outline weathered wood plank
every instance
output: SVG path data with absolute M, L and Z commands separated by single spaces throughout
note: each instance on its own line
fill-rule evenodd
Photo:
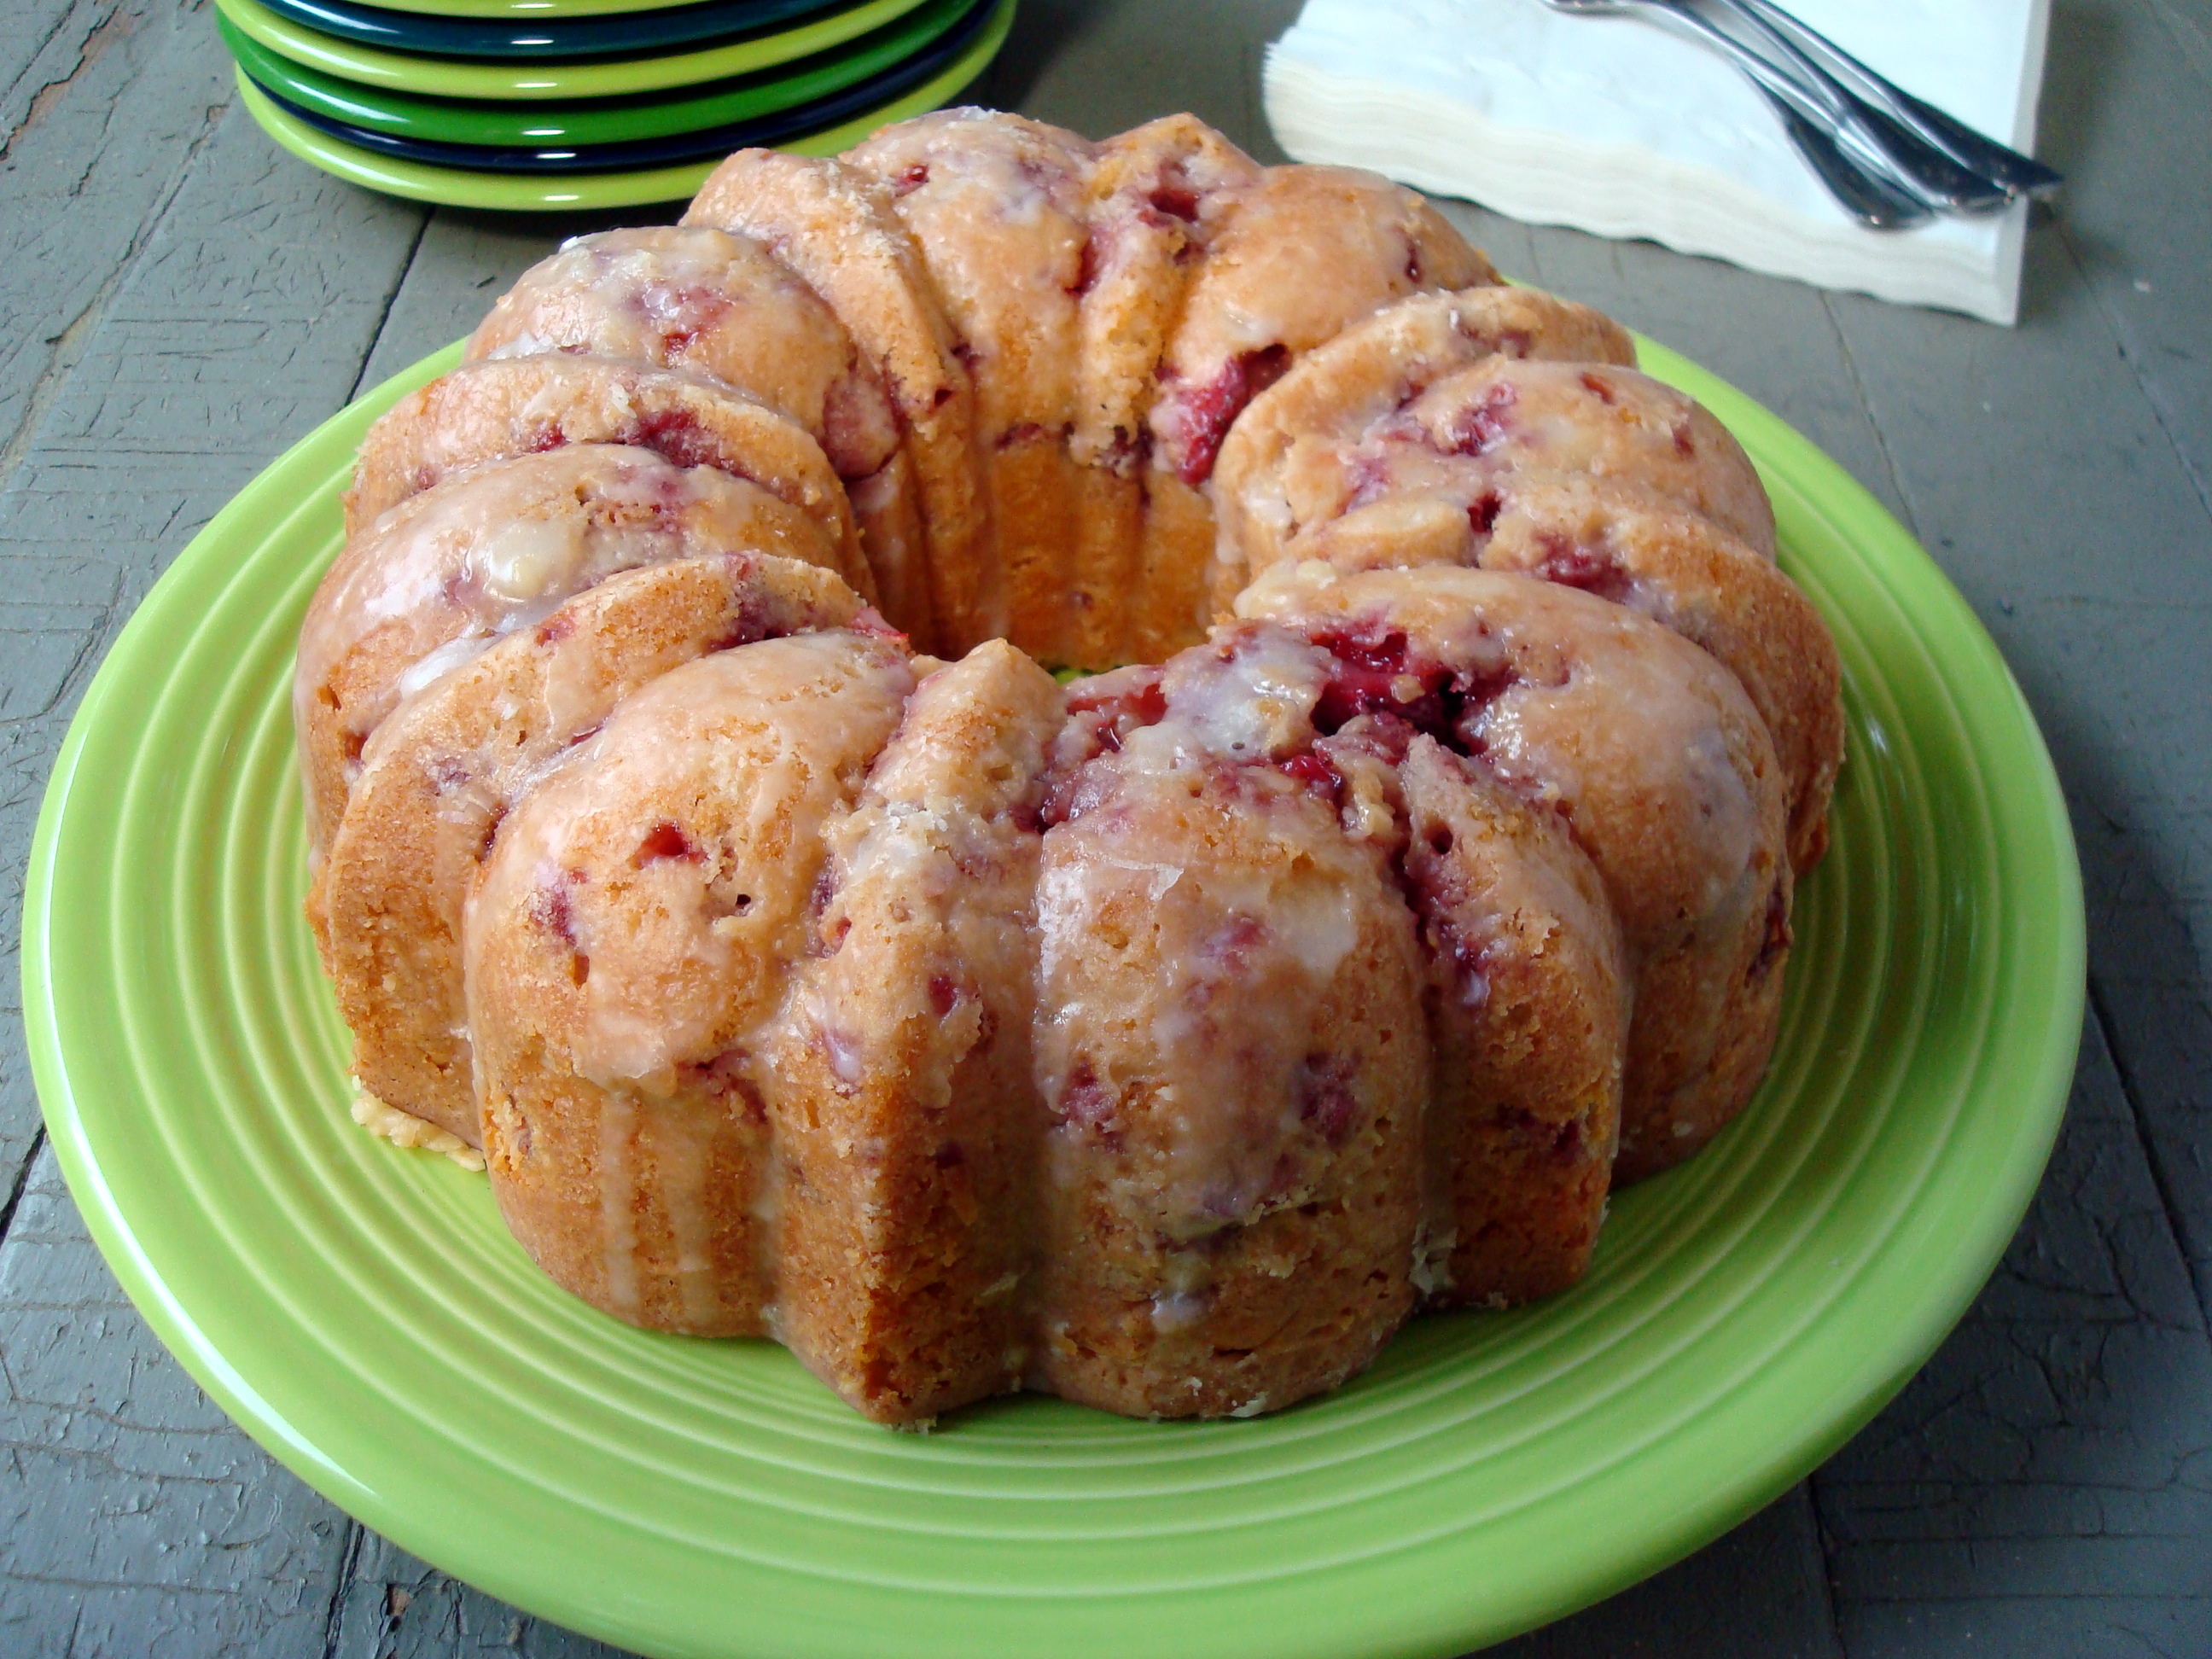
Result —
M 1853 1659 L 1931 1654 L 2203 1655 L 2212 1641 L 2212 1341 L 2165 1217 L 2102 1033 L 2091 1021 L 2064 1133 L 2033 1209 L 1992 1282 L 1959 1330 L 1892 1406 L 1814 1477 L 1846 1650 Z
M 343 1587 L 325 1659 L 456 1659 L 462 1655 L 513 1655 L 514 1659 L 622 1659 L 626 1652 L 519 1612 L 428 1566 L 374 1534 L 365 1532 Z
M 2174 43 L 2201 83 L 2200 93 L 2212 94 L 2212 14 L 2208 14 L 2201 0 L 2148 0 L 2147 9 L 2170 30 Z
M 39 799 L 70 710 L 110 639 L 152 581 L 194 532 L 265 462 L 344 402 L 381 320 L 422 211 L 330 181 L 282 155 L 238 110 L 225 116 L 129 274 L 109 298 L 0 492 L 0 623 L 10 657 L 0 728 L 0 1193 L 12 1185 L 37 1123 L 23 1049 L 17 991 L 22 872 Z
M 2104 4 L 2062 7 L 2054 11 L 2045 125 L 2070 174 L 2058 227 L 2079 274 L 2121 350 L 2115 377 L 2132 380 L 2147 397 L 2198 499 L 2212 510 L 2212 271 L 2204 260 L 2212 223 L 2212 173 L 2203 147 L 2212 139 L 2212 20 L 2201 5 L 2190 11 L 2172 4 L 2125 7 Z M 2160 112 L 2156 122 L 2130 120 L 2112 103 L 2117 87 L 2125 87 L 2130 106 Z
M 308 1656 L 321 1653 L 347 1525 L 340 1515 L 274 1465 L 222 1415 L 161 1347 L 122 1296 L 86 1234 L 49 1150 L 40 1157 L 0 1255 L 0 1352 L 6 1388 L 0 1430 L 8 1458 L 0 1475 L 0 1651 L 29 1659 L 234 1659 L 244 1654 Z
M 0 485 L 17 470 L 40 415 L 58 392 L 137 252 L 142 250 L 228 96 L 226 63 L 204 7 L 74 2 L 16 5 L 0 39 L 0 216 L 9 227 L 9 256 L 0 269 Z M 47 719 L 93 651 L 109 611 L 106 603 L 42 586 L 0 599 L 0 652 L 10 666 L 0 695 L 0 1194 L 11 1194 L 23 1174 L 36 1120 L 20 1030 L 17 963 L 20 861 L 57 733 Z
M 5 66 L 12 82 L 0 99 L 0 219 L 8 225 L 8 258 L 0 265 L 0 484 L 20 457 L 27 431 L 83 347 L 87 334 L 231 96 L 228 65 L 207 7 L 164 0 L 77 0 L 50 18 L 27 5 L 3 32 L 7 51 L 30 49 L 27 62 Z
M 0 712 L 0 1170 L 11 1183 L 36 1134 L 16 990 L 22 864 L 40 794 L 73 704 L 117 628 L 183 542 L 266 460 L 342 404 L 354 384 L 402 270 L 422 211 L 355 191 L 283 159 L 240 112 L 222 118 L 131 264 L 87 322 L 0 491 L 0 623 L 9 649 L 9 700 Z M 350 1525 L 264 1459 L 207 1403 L 131 1313 L 85 1239 L 47 1159 L 24 1196 L 0 1258 L 0 1354 L 10 1387 L 0 1432 L 11 1454 L 0 1473 L 0 1648 L 13 1655 L 319 1653 L 336 1562 Z M 19 211 L 12 176 L 0 184 L 0 208 Z
M 1295 21 L 1300 0 L 1238 0 L 1238 3 L 1166 4 L 1158 0 L 1024 0 L 1007 46 L 977 93 L 978 99 L 1098 137 L 1173 111 L 1194 112 L 1264 161 L 1285 159 L 1267 128 L 1259 89 L 1260 51 Z
M 1485 1652 L 1493 1659 L 1656 1659 L 1695 1656 L 1697 1659 L 1844 1659 L 1830 1610 L 1822 1546 L 1808 1486 L 1804 1483 L 1715 1543 L 1662 1573 L 1589 1609 Z
M 2191 1263 L 2201 1304 L 2212 1309 L 2212 1013 L 2206 1003 L 2212 904 L 2212 706 L 2202 690 L 2212 625 L 2212 513 L 2191 474 L 2191 456 L 2212 453 L 2212 404 L 2194 407 L 2197 372 L 2175 356 L 2164 369 L 2130 372 L 2137 358 L 2212 346 L 2203 298 L 2191 318 L 2142 321 L 2141 345 L 2116 332 L 2109 276 L 2077 262 L 2078 228 L 2032 237 L 2023 319 L 2016 332 L 1844 297 L 1832 302 L 1915 525 L 1997 639 L 2044 726 L 2073 805 L 2092 908 L 2092 980 L 2112 1018 L 2118 1068 L 2147 1126 L 2156 1175 Z M 2106 5 L 2060 13 L 2070 51 L 2053 50 L 2047 153 L 2096 198 L 2116 173 L 2142 175 L 2125 232 L 2169 269 L 2191 265 L 2200 294 L 2212 263 L 2212 213 L 2187 204 L 2205 200 L 2201 156 L 2212 150 L 2212 100 L 2136 105 L 2163 83 L 2155 66 L 2175 51 L 2142 6 Z M 2128 109 L 2104 108 L 2111 83 L 2130 87 Z M 2176 210 L 2160 218 L 2160 188 Z
M 2212 13 L 2160 0 L 2141 16 L 2105 9 L 2059 14 L 2057 41 L 2075 62 L 2100 44 L 2094 76 L 2068 67 L 2052 77 L 2057 129 L 2076 173 L 2064 228 L 2075 272 L 2114 337 L 2118 360 L 2109 371 L 2138 386 L 2206 518 L 2191 525 L 2185 510 L 2170 540 L 2139 530 L 2122 556 L 2172 574 L 2173 581 L 2123 586 L 2129 599 L 2157 605 L 2160 588 L 2179 588 L 2189 609 L 2177 626 L 2180 647 L 2137 665 L 2107 696 L 2130 704 L 2142 726 L 2160 729 L 2178 713 L 2183 727 L 2152 750 L 2096 750 L 2097 763 L 2118 773 L 2120 787 L 2084 801 L 2075 817 L 2089 874 L 2096 985 L 2127 1086 L 2148 1122 L 2158 1173 L 2185 1236 L 2202 1304 L 2212 1310 L 2212 765 L 2200 672 L 2212 645 L 2212 179 L 2202 160 L 2212 136 Z M 2157 122 L 2130 121 L 2107 105 L 2115 83 L 2160 114 Z M 2148 791 L 2130 774 L 2176 772 Z
M 103 12 L 112 9 L 112 0 L 103 5 L 96 0 L 11 0 L 3 15 L 6 27 L 0 34 L 0 155 L 28 121 L 32 106 L 47 88 L 71 73 L 73 50 L 98 29 Z

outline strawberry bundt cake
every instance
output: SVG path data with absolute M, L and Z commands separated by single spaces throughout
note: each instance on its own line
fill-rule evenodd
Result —
M 1097 143 L 1011 115 L 959 109 L 888 127 L 834 161 L 742 151 L 709 179 L 680 225 L 581 237 L 525 276 L 473 334 L 464 366 L 399 402 L 368 434 L 347 505 L 349 540 L 307 613 L 295 683 L 318 941 L 378 1109 L 480 1147 L 509 1229 L 554 1279 L 612 1316 L 654 1330 L 776 1338 L 863 1413 L 898 1425 L 1024 1386 L 1134 1415 L 1253 1415 L 1337 1386 L 1422 1309 L 1504 1306 L 1561 1291 L 1586 1268 L 1613 1186 L 1667 1169 L 1713 1137 L 1756 1087 L 1775 1035 L 1795 884 L 1820 855 L 1842 741 L 1836 653 L 1817 614 L 1773 562 L 1773 517 L 1747 457 L 1709 412 L 1637 371 L 1629 336 L 1590 309 L 1506 284 L 1421 198 L 1368 173 L 1257 164 L 1188 116 Z

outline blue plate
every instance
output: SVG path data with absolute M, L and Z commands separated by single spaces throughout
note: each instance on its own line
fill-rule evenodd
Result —
M 720 0 L 617 15 L 543 20 L 446 18 L 355 3 L 353 0 L 262 0 L 270 11 L 303 27 L 340 38 L 407 52 L 456 58 L 543 59 L 635 55 L 774 28 L 837 7 L 842 0 Z

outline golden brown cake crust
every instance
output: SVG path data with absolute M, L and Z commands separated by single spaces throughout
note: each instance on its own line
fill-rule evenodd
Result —
M 1090 179 L 1089 230 L 1079 317 L 1082 342 L 1076 413 L 1068 447 L 1079 466 L 1076 535 L 1067 571 L 1072 613 L 1066 655 L 1069 664 L 1097 672 L 1148 654 L 1144 640 L 1187 643 L 1188 629 L 1176 593 L 1154 603 L 1144 585 L 1148 519 L 1160 489 L 1147 465 L 1148 416 L 1161 383 L 1158 371 L 1182 310 L 1189 278 L 1243 195 L 1259 183 L 1263 169 L 1204 124 L 1181 114 L 1161 118 L 1100 143 Z M 1175 538 L 1164 523 L 1152 532 L 1155 545 Z
M 504 815 L 539 770 L 603 721 L 623 698 L 693 658 L 747 639 L 854 623 L 867 616 L 860 600 L 831 573 L 779 558 L 726 553 L 618 574 L 568 600 L 535 626 L 511 634 L 417 692 L 379 728 L 316 881 L 324 959 L 356 1043 L 355 1073 L 363 1087 L 389 1103 L 480 1146 L 481 1134 L 471 1085 L 460 952 L 462 906 Z
M 1027 1367 L 1043 1127 L 1032 1075 L 1037 800 L 1044 753 L 1060 721 L 1060 688 L 1019 652 L 994 641 L 921 680 L 851 811 L 831 820 L 813 956 L 799 969 L 774 1066 L 780 1086 L 769 1097 L 787 1174 L 781 1216 L 781 1335 L 806 1364 L 861 1412 L 881 1421 L 910 1421 L 1019 1386 Z
M 1079 313 L 1089 233 L 1086 186 L 1094 147 L 1074 134 L 1011 114 L 956 108 L 883 127 L 847 155 L 848 162 L 882 179 L 917 244 L 956 333 L 975 392 L 975 465 L 984 483 L 994 563 L 981 595 L 975 638 L 1002 636 L 1048 662 L 1066 660 L 1069 594 L 1062 559 L 1073 538 L 1077 472 L 1067 447 L 1076 413 L 1080 339 Z
M 1041 888 L 1040 1062 L 1054 1125 L 1036 1380 L 1065 1397 L 1126 1413 L 1180 1417 L 1249 1414 L 1330 1388 L 1364 1366 L 1412 1306 L 1412 1248 L 1420 1216 L 1420 1115 L 1428 1066 L 1410 921 L 1374 856 L 1339 837 L 1333 813 L 1293 786 L 1261 805 L 1222 781 L 1187 790 L 1154 773 L 1047 833 Z
M 1501 481 L 1497 513 L 1477 561 L 1485 568 L 1518 571 L 1591 591 L 1656 619 L 1711 653 L 1736 676 L 1767 726 L 1787 782 L 1790 853 L 1800 878 L 1819 860 L 1826 846 L 1828 807 L 1844 748 L 1839 659 L 1826 624 L 1796 585 L 1775 565 L 1710 520 L 1628 484 L 1579 476 L 1531 473 Z
M 1527 803 L 1560 812 L 1602 878 L 1637 975 L 1615 1180 L 1651 1175 L 1698 1150 L 1746 1103 L 1759 1073 L 1742 1056 L 1770 1048 L 1776 1025 L 1793 884 L 1785 846 L 1785 786 L 1765 725 L 1735 678 L 1703 651 L 1657 623 L 1590 594 L 1520 575 L 1444 566 L 1340 574 L 1318 563 L 1276 566 L 1237 599 L 1237 614 L 1334 639 L 1405 668 L 1390 672 L 1391 696 L 1434 683 L 1453 714 L 1455 737 Z
M 885 595 L 892 619 L 928 649 L 956 649 L 984 637 L 982 594 L 990 562 L 985 507 L 970 460 L 975 421 L 974 387 L 954 349 L 960 343 L 918 249 L 896 210 L 888 185 L 846 162 L 750 149 L 734 153 L 706 180 L 684 215 L 684 224 L 712 226 L 755 237 L 811 285 L 877 364 L 905 428 L 905 450 L 919 495 L 928 556 L 920 568 L 927 580 Z
M 404 696 L 494 637 L 541 617 L 552 605 L 617 571 L 651 563 L 743 549 L 837 569 L 839 549 L 822 522 L 755 485 L 709 466 L 678 467 L 651 451 L 628 446 L 580 444 L 467 466 L 403 502 L 348 542 L 319 586 L 302 625 L 295 675 L 294 710 L 305 773 L 311 854 L 318 856 L 340 815 L 364 744 Z
M 769 1103 L 778 1085 L 770 1067 L 792 971 L 807 955 L 824 823 L 854 800 L 914 685 L 905 652 L 892 640 L 833 630 L 764 641 L 700 657 L 663 675 L 623 702 L 598 733 L 540 778 L 506 819 L 467 912 L 466 988 L 489 1171 L 503 1215 L 517 1237 L 555 1279 L 601 1309 L 637 1324 L 700 1334 L 756 1334 L 773 1329 L 780 1269 L 773 1218 L 784 1173 L 774 1156 Z
M 1771 507 L 1748 459 L 1725 428 L 1691 398 L 1627 368 L 1491 356 L 1395 394 L 1390 379 L 1346 377 L 1339 413 L 1315 406 L 1266 447 L 1237 481 L 1241 512 L 1231 528 L 1255 569 L 1281 559 L 1322 558 L 1346 562 L 1346 544 L 1373 545 L 1367 564 L 1448 562 L 1471 529 L 1481 530 L 1493 493 L 1505 477 L 1529 471 L 1571 472 L 1629 483 L 1706 516 L 1771 560 L 1775 547 Z
M 1233 193 L 1218 230 L 1206 240 L 1158 367 L 1160 389 L 1146 413 L 1151 442 L 1140 585 L 1146 608 L 1131 636 L 1131 655 L 1152 659 L 1193 641 L 1236 589 L 1228 572 L 1216 563 L 1212 514 L 1197 493 L 1212 477 L 1220 445 L 1247 404 L 1306 353 L 1377 308 L 1427 287 L 1456 289 L 1499 281 L 1496 271 L 1419 195 L 1373 174 L 1339 167 L 1287 167 L 1266 169 L 1257 181 Z
M 1085 275 L 1080 393 L 1073 446 L 1079 461 L 1127 475 L 1133 467 L 1170 334 L 1179 318 L 1186 283 L 1206 248 L 1263 173 L 1259 165 L 1207 126 L 1186 114 L 1163 118 L 1100 143 L 1089 180 L 1091 242 Z
M 817 442 L 789 419 L 726 386 L 681 372 L 607 359 L 550 355 L 468 363 L 403 398 L 372 425 L 362 443 L 345 510 L 349 538 L 409 497 L 465 466 L 501 457 L 538 453 L 573 443 L 635 444 L 684 466 L 710 465 L 746 480 L 818 520 L 840 550 L 838 573 L 865 596 L 873 597 L 872 580 L 860 557 L 848 498 Z
M 1253 1415 L 1344 1382 L 1413 1311 L 1551 1296 L 1586 1271 L 1612 1186 L 1665 1169 L 1715 1135 L 1755 1087 L 1776 1034 L 1796 874 L 1819 856 L 1842 740 L 1835 653 L 1813 609 L 1774 565 L 1772 512 L 1743 453 L 1706 410 L 1637 371 L 1628 334 L 1587 307 L 1510 287 L 1416 193 L 1346 168 L 1261 167 L 1186 115 L 1098 143 L 1018 117 L 957 109 L 890 126 L 835 161 L 746 150 L 720 166 L 679 226 L 582 237 L 530 271 L 473 338 L 471 363 L 399 404 L 370 431 L 349 505 L 355 535 L 310 617 L 297 686 L 322 860 L 309 906 L 374 1093 L 481 1142 L 512 1232 L 555 1279 L 612 1316 L 660 1331 L 774 1336 L 871 1419 L 906 1425 L 1018 1386 L 1152 1417 Z M 1063 690 L 1025 654 L 1107 672 Z
M 1407 821 L 1404 879 L 1423 933 L 1436 1054 L 1426 1123 L 1433 1191 L 1425 1244 L 1431 1306 L 1498 1306 L 1524 1302 L 1565 1290 L 1586 1269 L 1602 1221 L 1618 1139 L 1632 987 L 1625 946 L 1597 871 L 1554 812 L 1531 809 L 1487 771 L 1425 735 L 1413 740 L 1401 769 Z
M 1158 372 L 1166 386 L 1153 405 L 1152 424 L 1158 464 L 1194 486 L 1210 477 L 1220 442 L 1245 402 L 1297 358 L 1384 305 L 1428 288 L 1455 289 L 1500 282 L 1496 270 L 1417 193 L 1370 173 L 1340 167 L 1297 166 L 1270 168 L 1237 197 L 1221 229 L 1209 240 Z
M 863 359 L 836 315 L 810 288 L 757 242 L 702 225 L 622 228 L 574 239 L 520 278 L 469 337 L 467 360 L 558 352 L 641 362 L 700 374 L 736 389 L 793 420 L 822 444 L 841 478 L 863 478 L 883 467 L 899 441 L 896 422 L 873 364 Z
M 1341 813 L 1335 797 L 1316 787 L 1314 714 L 1333 672 L 1327 653 L 1280 629 L 1229 628 L 1158 669 L 1132 669 L 1072 689 L 1071 720 L 1057 747 L 1040 890 L 1039 1074 L 1050 1120 L 1051 1182 L 1036 1368 L 1042 1385 L 1109 1409 L 1170 1416 L 1248 1414 L 1329 1386 L 1363 1364 L 1413 1303 L 1413 1245 L 1421 1224 L 1422 1105 L 1430 1067 L 1412 918 L 1394 884 L 1389 811 Z
M 1591 308 L 1527 288 L 1491 286 L 1413 296 L 1380 310 L 1304 355 L 1283 377 L 1255 397 L 1224 441 L 1215 471 L 1214 504 L 1220 521 L 1227 580 L 1239 588 L 1253 574 L 1286 556 L 1299 529 L 1285 472 L 1296 472 L 1302 453 L 1329 452 L 1352 444 L 1444 375 L 1492 356 L 1633 367 L 1636 349 L 1627 331 Z M 1422 562 L 1407 556 L 1386 562 L 1400 565 Z
M 1314 526 L 1292 543 L 1293 552 L 1265 560 L 1260 568 L 1302 556 L 1346 571 L 1457 563 L 1522 574 L 1598 594 L 1658 621 L 1711 653 L 1737 677 L 1769 729 L 1787 782 L 1791 861 L 1801 877 L 1816 863 L 1826 848 L 1827 809 L 1844 750 L 1839 665 L 1832 639 L 1811 603 L 1776 565 L 1705 516 L 1625 481 L 1566 472 L 1531 471 L 1501 475 L 1483 487 L 1473 507 L 1383 496 L 1351 519 Z

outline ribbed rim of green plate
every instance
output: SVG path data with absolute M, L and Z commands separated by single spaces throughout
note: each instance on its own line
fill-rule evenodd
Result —
M 912 57 L 963 20 L 972 0 L 922 0 L 921 6 L 842 52 L 832 52 L 697 91 L 568 105 L 487 104 L 419 97 L 358 85 L 295 63 L 258 44 L 218 11 L 217 22 L 226 45 L 251 78 L 278 95 L 310 110 L 352 125 L 442 142 L 499 146 L 591 145 L 672 137 L 777 113 L 838 92 Z
M 299 915 L 305 876 L 286 690 L 298 617 L 340 538 L 338 499 L 354 447 L 373 414 L 457 359 L 441 353 L 327 422 L 246 489 L 186 549 L 124 630 L 70 727 L 38 823 L 25 905 L 24 991 L 34 1073 L 55 1147 L 94 1237 L 149 1323 L 221 1405 L 307 1482 L 407 1549 L 540 1615 L 653 1655 L 1190 1656 L 1448 1656 L 1560 1615 L 1687 1553 L 1773 1498 L 1850 1436 L 1924 1360 L 1984 1281 L 2033 1194 L 2063 1109 L 2083 1006 L 2083 931 L 2078 866 L 2058 787 L 2030 714 L 1988 636 L 1925 554 L 1844 472 L 1765 410 L 1674 355 L 1647 348 L 1645 366 L 1705 401 L 1743 439 L 1774 493 L 1786 563 L 1832 620 L 1844 659 L 1850 741 L 1827 860 L 1803 886 L 1783 1035 L 1759 1098 L 1698 1160 L 1620 1196 L 1586 1282 L 1528 1310 L 1417 1321 L 1366 1375 L 1330 1397 L 1254 1421 L 1152 1425 L 1030 1397 L 971 1408 L 925 1438 L 869 1426 L 768 1343 L 691 1341 L 629 1331 L 552 1289 L 504 1235 L 482 1180 L 372 1140 L 345 1119 L 344 1039 Z
M 271 139 L 294 156 L 347 181 L 394 196 L 465 208 L 515 211 L 590 210 L 684 200 L 695 194 L 719 162 L 713 160 L 631 173 L 508 174 L 471 172 L 375 155 L 319 131 L 274 104 L 240 68 L 234 75 L 241 99 L 252 117 Z M 786 141 L 775 148 L 801 155 L 832 156 L 860 143 L 878 126 L 927 112 L 953 99 L 987 67 L 1011 27 L 1017 0 L 1000 0 L 999 11 L 971 49 L 939 76 L 898 100 L 834 127 Z
M 778 33 L 752 36 L 720 46 L 651 57 L 572 62 L 477 61 L 404 54 L 346 41 L 295 24 L 251 0 L 216 0 L 217 8 L 242 33 L 278 55 L 347 81 L 424 95 L 493 100 L 592 99 L 667 89 L 755 72 L 826 51 L 855 39 L 914 9 L 922 0 L 870 0 Z

